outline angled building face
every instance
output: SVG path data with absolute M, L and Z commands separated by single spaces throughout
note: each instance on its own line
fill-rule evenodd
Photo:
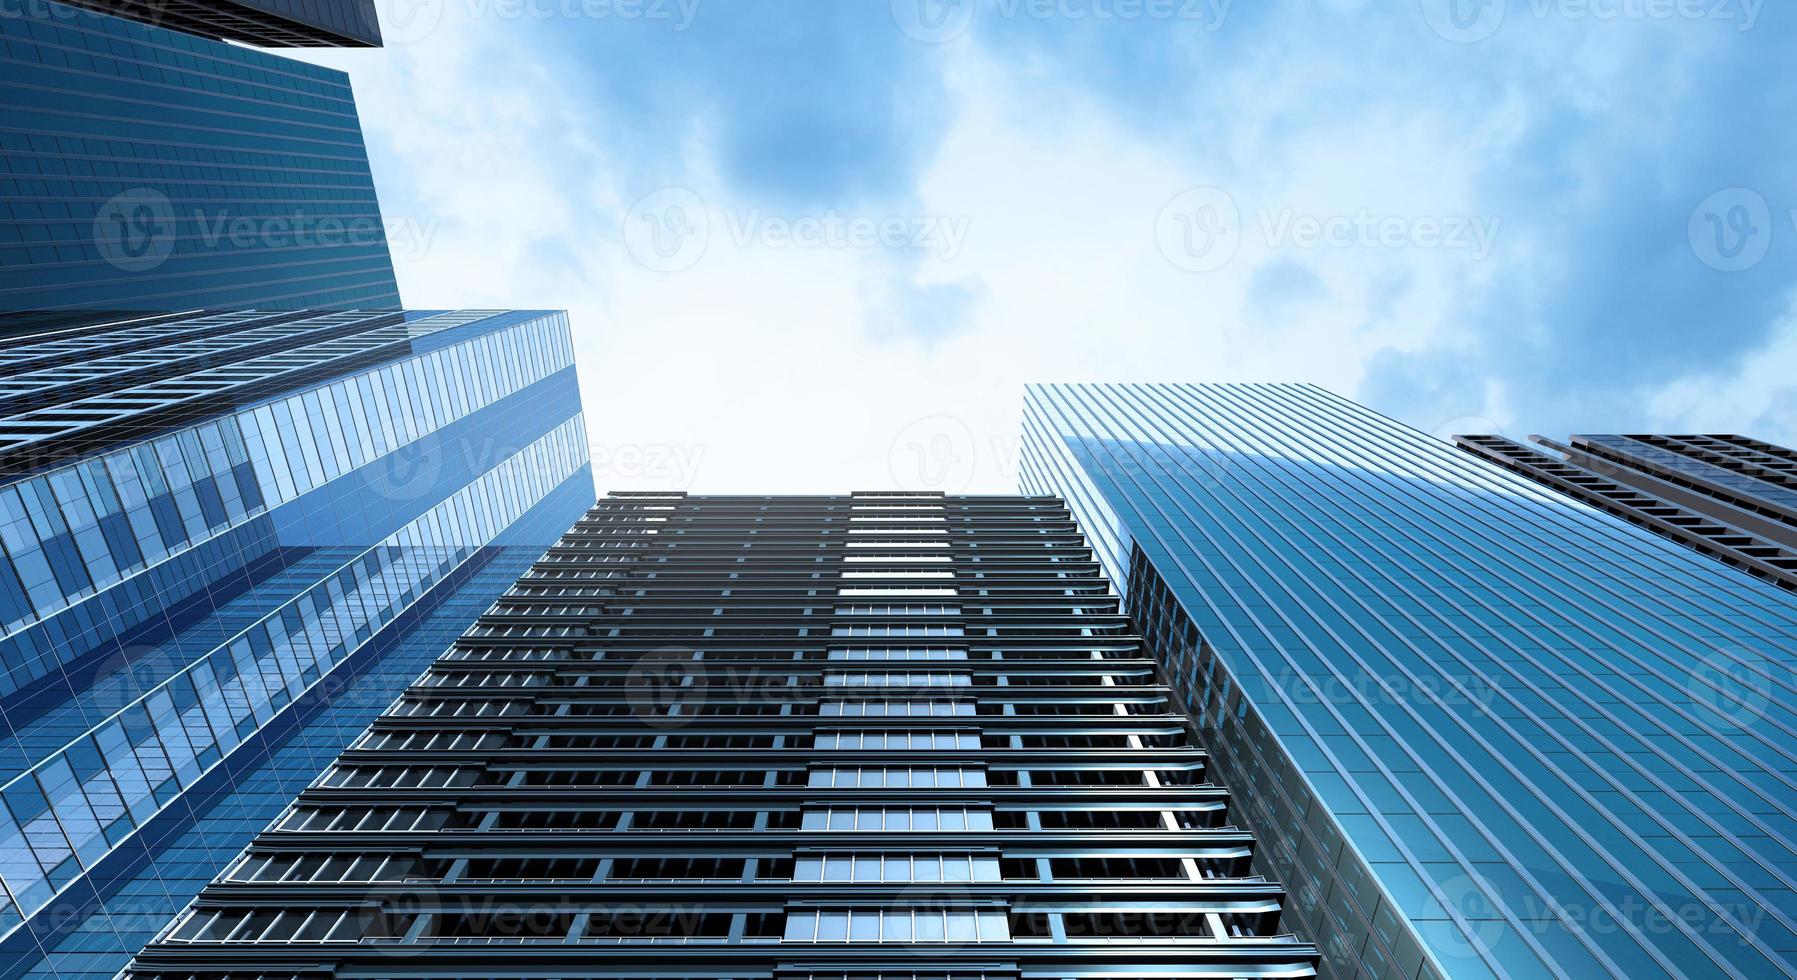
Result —
M 1293 926 L 1322 947 L 1326 974 L 1345 977 L 1772 976 L 1797 971 L 1791 870 L 1797 866 L 1797 757 L 1790 748 L 1797 723 L 1797 597 L 1314 387 L 1278 385 L 1033 386 L 1027 395 L 1023 488 L 1065 495 L 1127 597 L 1127 608 L 1197 718 L 1219 774 L 1260 843 L 1256 866 L 1289 885 Z
M 7 107 L 0 131 L 0 312 L 77 310 L 175 312 L 209 309 L 397 309 L 400 305 L 387 237 L 347 76 L 338 71 L 46 0 L 0 16 L 0 105 Z
M 265 47 L 373 47 L 382 44 L 374 0 L 66 0 L 70 5 L 210 39 L 235 41 Z
M 262 826 L 253 816 L 295 787 L 291 742 L 326 760 L 384 704 L 594 499 L 567 321 L 563 313 L 459 311 L 431 313 L 214 314 L 101 325 L 7 346 L 0 367 L 0 735 L 0 961 L 15 972 L 68 947 L 82 955 L 45 969 L 58 976 L 114 972 L 217 868 L 196 860 L 191 830 L 205 828 L 203 853 Z
M 1058 499 L 907 494 L 767 498 L 634 494 L 601 501 L 323 774 L 132 964 L 130 977 L 813 977 L 1298 977 L 1314 975 L 1315 950 L 1282 934 L 1280 888 L 1250 873 L 1253 840 L 1235 826 L 1229 796 L 1208 782 L 1209 768 Z
M 1792 591 L 1797 591 L 1797 451 L 1736 435 L 1611 435 L 1573 436 L 1570 446 L 1542 437 L 1532 437 L 1541 449 L 1495 435 L 1456 436 L 1460 447 L 1554 489 Z

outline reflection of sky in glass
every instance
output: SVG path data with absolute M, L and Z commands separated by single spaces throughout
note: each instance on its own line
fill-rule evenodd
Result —
M 165 680 L 146 676 L 145 690 L 64 748 L 52 745 L 57 729 L 16 733 L 22 750 L 54 748 L 58 751 L 0 786 L 0 847 L 7 855 L 0 877 L 19 910 L 30 916 L 187 789 L 352 654 L 366 638 L 388 624 L 586 464 L 579 419 L 569 419 L 528 450 L 517 453 L 374 546 L 329 570 L 308 588 L 214 649 L 205 651 Z M 16 913 L 7 908 L 6 926 L 17 924 Z
M 253 760 L 248 768 L 232 771 L 230 791 L 197 808 L 195 823 L 170 835 L 158 852 L 91 913 L 80 917 L 68 935 L 45 941 L 48 954 L 20 975 L 29 980 L 68 980 L 71 962 L 80 962 L 84 976 L 112 976 L 190 902 L 209 878 L 273 821 L 337 754 L 423 672 L 472 620 L 529 568 L 541 551 L 540 545 L 487 549 L 469 565 L 480 565 L 471 575 L 419 604 L 422 622 L 378 635 L 370 659 L 353 666 L 354 676 L 291 735 L 270 737 L 269 755 Z
M 1470 976 L 1494 968 L 1530 976 L 1552 962 L 1574 973 L 1761 975 L 1792 967 L 1797 783 L 1796 597 L 1647 533 L 1560 498 L 1451 447 L 1310 386 L 1043 386 L 1030 391 L 1025 487 L 1099 499 L 1121 517 L 1120 547 L 1097 542 L 1115 573 L 1131 539 L 1154 564 L 1298 769 L 1441 961 Z M 1465 901 L 1450 894 L 1457 888 L 1497 901 Z M 1458 926 L 1438 909 L 1444 901 L 1461 911 Z
M 30 942 L 17 927 L 97 871 L 135 833 L 193 803 L 198 782 L 231 765 L 365 644 L 492 546 L 552 542 L 594 499 L 566 315 L 539 311 L 418 311 L 395 316 L 346 313 L 271 318 L 252 314 L 199 314 L 13 346 L 0 369 L 12 371 L 0 399 L 0 455 L 14 463 L 27 443 L 57 439 L 54 466 L 0 485 L 0 855 L 0 940 Z M 90 418 L 54 419 L 75 398 L 116 428 L 103 438 L 81 439 Z

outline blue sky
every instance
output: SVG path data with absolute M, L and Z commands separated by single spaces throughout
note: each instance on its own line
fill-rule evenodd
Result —
M 701 491 L 830 491 L 895 485 L 1000 491 L 1011 489 L 1022 384 L 1074 380 L 1300 380 L 1321 383 L 1428 431 L 1732 430 L 1797 443 L 1797 127 L 1797 73 L 1790 70 L 1797 10 L 1759 0 L 1236 0 L 382 0 L 387 48 L 311 55 L 351 71 L 409 306 L 565 307 L 572 313 L 600 488 L 677 487 Z

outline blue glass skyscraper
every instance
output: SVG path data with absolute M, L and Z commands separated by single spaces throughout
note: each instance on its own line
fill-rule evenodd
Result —
M 1023 488 L 1066 496 L 1209 739 L 1212 758 L 1262 844 L 1256 861 L 1289 886 L 1288 919 L 1324 951 L 1326 972 L 1339 977 L 1762 977 L 1797 973 L 1797 683 L 1797 596 L 1314 387 L 1294 385 L 1039 385 L 1027 392 Z
M 217 870 L 196 855 L 228 859 L 249 838 L 314 770 L 295 762 L 295 751 L 330 758 L 594 500 L 566 316 L 551 312 L 457 311 L 396 313 L 237 313 L 157 317 L 38 336 L 0 352 L 0 689 L 0 884 L 0 964 L 19 972 L 49 953 L 55 974 L 111 974 Z
M 205 4 L 186 0 L 67 0 L 68 5 L 108 13 L 208 38 L 227 39 L 263 46 L 282 47 L 334 46 L 349 47 L 380 46 L 381 36 L 374 0 L 211 0 Z
M 0 312 L 66 310 L 174 312 L 204 309 L 399 308 L 400 302 L 383 221 L 347 76 L 337 71 L 186 33 L 44 0 L 15 6 L 0 16 L 0 273 Z

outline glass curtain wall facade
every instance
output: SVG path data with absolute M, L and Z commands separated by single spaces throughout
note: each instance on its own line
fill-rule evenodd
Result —
M 375 0 L 68 0 L 69 6 L 87 9 L 207 38 L 233 41 L 267 47 L 368 47 L 382 44 Z
M 1456 436 L 1459 447 L 1552 488 L 1787 589 L 1797 592 L 1797 452 L 1740 435 L 1618 435 L 1574 436 L 1570 446 L 1536 435 L 1540 449 L 1497 435 Z
M 291 724 L 268 726 L 227 763 L 228 773 L 219 772 L 187 794 L 178 817 L 144 829 L 136 855 L 105 883 L 103 899 L 74 914 L 72 923 L 45 941 L 43 951 L 25 954 L 0 976 L 39 980 L 111 980 L 163 928 L 348 745 L 543 552 L 540 527 L 565 516 L 553 501 L 545 501 L 514 535 L 535 544 L 490 546 L 369 642 L 333 674 L 325 690 L 311 692 L 291 710 Z
M 1066 495 L 1127 597 L 1126 606 L 1197 720 L 1217 770 L 1261 844 L 1257 866 L 1290 886 L 1293 926 L 1323 949 L 1324 972 L 1339 977 L 1773 976 L 1797 971 L 1796 870 L 1797 597 L 1310 385 L 1039 385 L 1026 395 L 1023 488 Z
M 593 509 L 274 821 L 134 962 L 129 977 L 707 977 L 1300 977 L 1314 975 L 1315 950 L 1283 933 L 1280 888 L 1251 872 L 1253 847 L 1170 697 L 1060 500 L 872 493 L 840 497 L 690 497 L 680 494 L 616 494 Z
M 0 313 L 53 310 L 173 312 L 207 309 L 398 309 L 400 302 L 383 223 L 348 78 L 341 72 L 119 17 L 41 0 L 0 15 L 0 284 Z M 0 321 L 0 337 L 19 332 L 16 326 Z
M 392 636 L 505 547 L 547 546 L 594 498 L 567 320 L 554 312 L 449 311 L 394 314 L 219 314 L 97 327 L 10 346 L 0 360 L 0 716 L 6 725 L 0 751 L 0 961 L 44 953 L 145 855 L 145 841 L 162 838 L 245 759 L 269 748 L 267 731 L 288 729 L 334 692 L 330 680 L 382 635 Z

